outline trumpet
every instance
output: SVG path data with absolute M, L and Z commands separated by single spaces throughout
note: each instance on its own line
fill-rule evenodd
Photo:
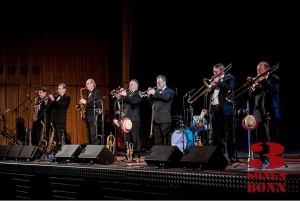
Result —
M 279 64 L 278 63 L 272 67 L 268 70 L 261 74 L 253 78 L 249 76 L 246 79 L 247 82 L 242 86 L 228 95 L 226 98 L 228 101 L 228 97 L 234 95 L 234 97 L 235 99 L 241 95 L 245 92 L 249 90 L 251 86 L 252 87 L 255 88 L 254 82 L 255 84 L 259 78 L 267 75 L 272 73 L 279 68 Z
M 125 90 L 126 90 L 127 94 L 128 92 L 129 94 L 130 90 L 129 88 L 121 88 L 119 85 L 119 87 L 115 89 L 110 92 L 110 96 L 111 94 L 113 98 L 116 98 L 117 95 L 120 95 L 121 92 Z
M 143 91 L 139 91 L 139 93 L 141 97 L 145 97 L 148 96 L 148 91 L 152 89 L 155 89 L 156 91 L 157 87 L 158 86 L 151 88 L 146 89 L 148 90 L 141 92 Z
M 219 77 L 224 74 L 225 74 L 231 69 L 232 65 L 231 63 L 227 66 L 216 75 L 211 77 L 210 79 L 206 78 L 203 79 L 203 81 L 204 85 L 196 91 L 193 95 L 188 98 L 187 102 L 191 104 L 210 90 L 216 87 L 223 82 L 218 82 L 217 84 L 213 85 L 211 83 L 215 78 Z M 224 76 L 223 81 L 229 76 L 227 75 Z

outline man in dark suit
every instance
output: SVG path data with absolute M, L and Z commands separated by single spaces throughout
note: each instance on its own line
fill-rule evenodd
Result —
M 97 130 L 98 124 L 98 118 L 102 111 L 101 110 L 102 106 L 101 97 L 99 89 L 96 88 L 96 84 L 94 80 L 89 78 L 86 82 L 86 87 L 88 92 L 87 97 L 88 95 L 87 100 L 83 98 L 79 100 L 79 104 L 85 104 L 86 106 L 86 110 L 85 119 L 87 131 L 88 144 L 95 144 L 93 145 L 99 144 L 98 141 L 97 136 L 98 128 Z
M 261 61 L 257 66 L 257 77 L 249 81 L 253 82 L 253 83 L 249 90 L 249 96 L 254 98 L 255 102 L 253 114 L 258 120 L 258 125 L 256 130 L 256 134 L 257 142 L 263 142 L 262 146 L 263 148 L 262 152 L 260 152 L 260 160 L 265 163 L 266 157 L 263 155 L 268 153 L 269 149 L 265 142 L 270 141 L 280 143 L 279 124 L 279 120 L 281 115 L 279 103 L 279 84 L 280 78 L 275 74 L 270 74 L 270 67 L 267 62 Z
M 161 75 L 160 75 L 156 77 L 157 89 L 153 88 L 149 89 L 147 93 L 149 97 L 152 104 L 152 117 L 153 129 L 153 133 L 155 137 L 155 144 L 158 145 L 169 145 L 170 143 L 169 137 L 171 129 L 171 106 L 174 94 L 173 90 L 167 87 L 166 83 L 167 81 L 165 76 Z
M 58 85 L 58 89 L 57 93 L 49 95 L 49 97 L 51 101 L 51 107 L 50 105 L 51 113 L 51 123 L 52 123 L 55 130 L 54 135 L 55 133 L 54 140 L 56 143 L 58 148 L 65 144 L 66 136 L 66 132 L 67 112 L 70 102 L 70 97 L 66 92 L 66 83 L 62 83 Z M 50 132 L 49 135 L 51 134 Z
M 139 93 L 138 88 L 139 84 L 138 80 L 134 79 L 132 79 L 129 84 L 129 92 L 125 89 L 121 89 L 120 95 L 121 94 L 124 106 L 124 112 L 121 118 L 129 118 L 132 122 L 132 129 L 127 133 L 125 133 L 125 143 L 128 144 L 133 143 L 133 158 L 135 158 L 139 163 L 140 153 L 140 105 L 142 98 Z M 125 153 L 127 153 L 126 147 L 125 149 Z
M 49 102 L 49 96 L 47 96 L 47 89 L 45 86 L 41 86 L 37 91 L 37 95 L 34 100 L 34 113 L 33 117 L 32 134 L 31 139 L 28 139 L 28 144 L 38 146 L 41 140 L 44 140 L 48 141 L 48 135 L 50 128 L 50 121 L 51 111 L 46 109 Z M 44 129 L 44 134 L 43 134 L 42 138 L 45 137 L 45 139 L 42 139 L 41 138 L 41 133 L 43 129 L 42 121 L 45 126 Z
M 236 146 L 235 144 L 233 123 L 234 119 L 234 109 L 232 100 L 231 96 L 227 97 L 229 92 L 233 91 L 235 84 L 235 77 L 230 74 L 225 74 L 225 67 L 221 62 L 213 66 L 213 76 L 209 86 L 210 102 L 210 109 L 212 132 L 212 146 L 218 146 L 223 153 L 226 152 L 225 148 L 227 148 L 228 159 L 230 163 L 234 162 L 235 158 L 236 150 Z

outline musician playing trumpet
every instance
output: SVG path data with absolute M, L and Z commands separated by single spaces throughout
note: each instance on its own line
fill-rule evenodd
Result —
M 155 145 L 170 145 L 170 142 L 169 135 L 171 131 L 171 106 L 174 94 L 174 90 L 173 90 L 166 85 L 167 81 L 165 76 L 159 74 L 156 78 L 157 90 L 153 88 L 149 89 L 148 88 L 148 92 L 149 100 L 152 105 L 152 114 L 151 123 L 153 126 L 153 134 L 155 138 Z
M 234 161 L 236 152 L 236 146 L 234 142 L 234 132 L 233 123 L 234 117 L 233 102 L 229 101 L 233 99 L 226 98 L 228 93 L 234 89 L 235 83 L 235 77 L 230 74 L 225 74 L 221 72 L 224 72 L 225 67 L 221 62 L 213 66 L 213 74 L 214 74 L 209 87 L 212 89 L 208 91 L 210 107 L 210 111 L 209 111 L 211 119 L 210 118 L 211 123 L 212 135 L 212 145 L 219 147 L 221 151 L 226 152 L 225 148 L 227 148 L 228 159 L 230 163 Z
M 70 104 L 71 97 L 66 93 L 67 88 L 65 83 L 59 83 L 57 87 L 57 92 L 51 95 L 49 95 L 49 99 L 51 100 L 51 108 L 50 106 L 51 112 L 51 123 L 53 124 L 54 132 L 54 138 L 53 138 L 56 143 L 55 151 L 58 151 L 63 144 L 66 144 L 65 140 L 67 136 L 62 137 L 67 133 L 66 129 L 67 117 L 67 111 Z
M 256 130 L 256 137 L 257 142 L 263 142 L 263 150 L 260 154 L 260 159 L 262 163 L 267 163 L 265 154 L 269 153 L 268 147 L 265 143 L 269 141 L 280 143 L 279 128 L 279 120 L 281 115 L 279 101 L 279 84 L 280 78 L 275 74 L 270 74 L 270 66 L 267 62 L 263 61 L 259 62 L 256 68 L 257 70 L 257 75 L 255 78 L 247 77 L 248 81 L 251 81 L 252 86 L 249 90 L 249 96 L 254 97 L 255 103 L 253 113 L 253 115 L 257 117 L 258 122 L 258 126 Z
M 126 143 L 131 144 L 133 144 L 133 157 L 136 162 L 140 162 L 140 105 L 142 98 L 139 93 L 138 89 L 139 85 L 139 83 L 137 79 L 132 79 L 129 83 L 129 90 L 128 90 L 121 88 L 120 91 L 121 98 L 123 102 L 123 113 L 121 117 L 121 119 L 128 118 L 131 120 L 132 124 L 132 128 L 124 133 L 125 145 Z M 125 147 L 125 153 L 128 153 L 127 152 L 127 147 Z M 127 156 L 125 155 L 125 160 L 128 160 Z

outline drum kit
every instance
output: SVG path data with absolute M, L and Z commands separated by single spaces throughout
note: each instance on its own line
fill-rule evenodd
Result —
M 173 146 L 177 146 L 181 152 L 185 153 L 191 146 L 202 146 L 203 144 L 203 137 L 202 133 L 207 130 L 207 119 L 200 115 L 193 116 L 193 119 L 190 124 L 190 127 L 185 126 L 183 122 L 184 118 L 179 115 L 180 116 L 172 116 L 173 120 L 178 122 L 177 127 L 171 135 L 171 145 Z

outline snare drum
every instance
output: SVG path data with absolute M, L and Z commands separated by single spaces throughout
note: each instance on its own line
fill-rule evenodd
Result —
M 175 130 L 172 135 L 171 141 L 171 145 L 173 146 L 177 146 L 180 150 L 182 153 L 185 149 L 186 151 L 190 146 L 194 146 L 195 145 L 195 141 L 193 133 L 188 129 L 187 128 L 185 129 Z

